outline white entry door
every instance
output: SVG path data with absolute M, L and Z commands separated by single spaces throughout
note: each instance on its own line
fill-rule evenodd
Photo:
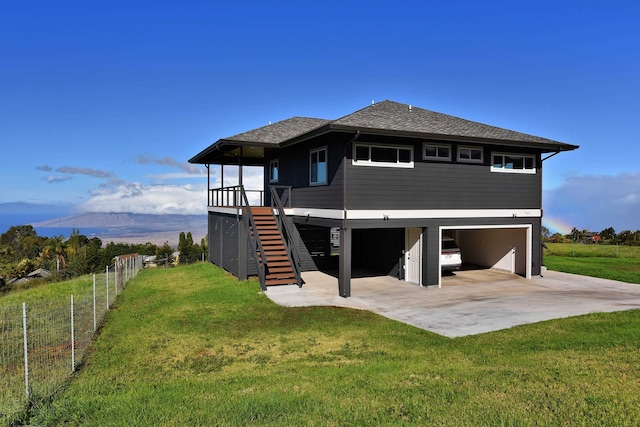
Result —
M 422 244 L 422 228 L 407 228 L 405 235 L 405 281 L 416 284 L 421 284 L 421 262 L 422 256 L 421 252 Z

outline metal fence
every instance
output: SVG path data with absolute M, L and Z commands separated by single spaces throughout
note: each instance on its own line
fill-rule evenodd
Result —
M 77 368 L 107 312 L 129 280 L 136 276 L 143 265 L 141 255 L 125 255 L 116 258 L 114 265 L 106 268 L 104 273 L 93 275 L 92 283 L 87 283 L 87 289 L 83 294 L 70 295 L 68 299 L 32 304 L 25 302 L 19 307 L 0 307 L 0 425 L 26 409 L 29 404 L 35 400 L 52 395 L 71 375 Z

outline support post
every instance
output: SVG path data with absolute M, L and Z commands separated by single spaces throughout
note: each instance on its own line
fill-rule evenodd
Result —
M 352 230 L 348 228 L 340 228 L 340 241 L 339 264 L 339 295 L 346 298 L 351 296 L 351 245 L 352 247 L 351 238 Z

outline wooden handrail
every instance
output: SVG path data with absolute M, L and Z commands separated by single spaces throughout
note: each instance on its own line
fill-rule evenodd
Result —
M 292 261 L 292 265 L 296 279 L 296 283 L 300 288 L 302 286 L 300 261 L 301 257 L 298 250 L 297 244 L 295 244 L 293 231 L 285 213 L 283 204 L 274 185 L 270 187 L 272 209 L 274 205 L 278 213 L 277 217 L 280 224 L 280 229 L 283 233 L 284 240 L 289 256 Z M 290 202 L 291 187 L 277 186 L 277 188 L 284 188 L 288 190 L 288 201 Z
M 248 221 L 244 221 L 247 233 L 252 244 L 252 251 L 255 260 L 262 291 L 266 291 L 266 258 L 261 240 L 255 237 L 258 235 L 257 228 L 246 193 L 243 186 L 236 186 L 237 190 L 239 193 L 241 205 L 235 205 L 241 207 L 243 211 L 243 214 Z M 256 255 L 259 253 L 259 260 Z

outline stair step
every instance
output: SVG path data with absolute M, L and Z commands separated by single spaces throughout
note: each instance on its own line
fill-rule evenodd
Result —
M 254 214 L 264 214 L 273 215 L 273 211 L 272 208 L 268 207 L 267 207 L 253 206 L 255 207 L 251 207 L 251 212 Z
M 266 276 L 267 279 L 272 279 L 289 278 L 293 278 L 295 279 L 294 275 L 289 273 L 284 272 L 282 273 L 268 273 Z
M 293 271 L 291 267 L 289 266 L 284 266 L 280 267 L 269 267 L 269 274 L 274 273 L 289 273 L 292 275 L 293 275 Z
M 282 241 L 282 239 L 280 235 L 278 234 L 270 234 L 266 235 L 260 235 L 259 237 L 261 241 L 265 242 L 273 242 Z
M 295 278 L 289 278 L 285 279 L 273 279 L 265 280 L 265 284 L 268 286 L 281 285 L 287 285 L 296 284 L 296 282 Z
M 291 268 L 291 265 L 289 261 L 288 260 L 286 261 L 273 261 L 268 263 L 269 269 L 271 270 L 275 268 L 280 268 L 284 267 Z

